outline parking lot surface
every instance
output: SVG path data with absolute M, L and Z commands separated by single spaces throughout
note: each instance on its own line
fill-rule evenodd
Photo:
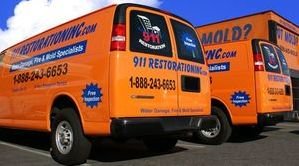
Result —
M 222 165 L 237 165 L 249 165 L 262 166 L 267 165 L 271 166 L 280 165 L 295 166 L 299 165 L 299 122 L 285 122 L 274 126 L 266 127 L 264 131 L 260 136 L 251 138 L 240 135 L 235 137 L 228 142 L 221 145 L 206 145 L 198 143 L 190 138 L 186 138 L 179 141 L 175 149 L 168 153 L 154 153 L 147 150 L 141 141 L 135 140 L 131 140 L 125 143 L 116 143 L 107 139 L 97 140 L 94 144 L 90 157 L 85 165 L 105 165 L 118 166 L 122 165 L 145 166 L 169 165 L 174 166 L 182 166 L 205 165 L 209 166 Z M 0 165 L 26 165 L 30 166 L 41 165 L 60 165 L 51 159 L 49 152 L 50 147 L 48 134 L 13 130 L 0 129 Z

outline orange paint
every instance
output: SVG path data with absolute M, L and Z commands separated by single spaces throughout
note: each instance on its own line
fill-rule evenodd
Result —
M 275 45 L 262 40 L 247 40 L 245 41 L 238 41 L 229 43 L 209 45 L 205 46 L 212 82 L 211 87 L 212 99 L 220 102 L 225 106 L 233 125 L 256 125 L 258 122 L 258 116 L 261 115 L 285 112 L 292 110 L 292 103 L 291 82 L 286 61 L 279 48 Z
M 218 22 L 200 26 L 196 28 L 197 31 L 204 46 L 205 45 L 216 44 L 233 42 L 243 40 L 258 39 L 262 39 L 267 40 L 276 44 L 280 47 L 287 61 L 290 71 L 290 75 L 293 86 L 293 97 L 294 111 L 299 109 L 298 91 L 297 93 L 299 78 L 299 27 L 295 24 L 273 11 L 264 11 L 266 12 L 257 13 L 250 15 L 225 20 Z
M 0 127 L 6 127 L 33 130 L 50 131 L 50 117 L 53 106 L 54 100 L 62 96 L 66 96 L 71 100 L 78 111 L 85 134 L 90 135 L 110 135 L 111 130 L 110 126 L 112 119 L 125 118 L 176 117 L 193 116 L 203 116 L 210 115 L 210 86 L 208 68 L 205 62 L 201 45 L 192 26 L 184 20 L 157 10 L 135 6 L 127 6 L 124 11 L 118 11 L 118 6 L 114 5 L 81 17 L 44 32 L 21 42 L 7 49 L 1 54 L 0 79 Z M 181 32 L 180 28 L 186 29 L 187 34 L 182 41 L 178 41 L 181 34 L 174 34 Z M 187 54 L 183 49 L 191 50 L 194 54 Z

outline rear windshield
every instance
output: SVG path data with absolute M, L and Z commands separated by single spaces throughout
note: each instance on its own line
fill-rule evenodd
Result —
M 290 73 L 289 74 L 289 69 L 287 63 L 287 62 L 281 50 L 277 48 L 275 48 L 279 58 L 281 66 L 282 72 L 284 75 L 289 75 Z
M 130 14 L 130 50 L 136 52 L 146 53 L 151 54 L 156 54 L 166 56 L 172 56 L 172 52 L 170 39 L 168 30 L 166 22 L 164 17 L 162 16 L 146 12 L 133 10 Z
M 277 56 L 273 47 L 274 46 L 272 46 L 268 44 L 261 44 L 263 56 L 264 58 L 265 67 L 267 72 L 281 73 L 280 72 L 280 68 Z
M 173 27 L 176 41 L 176 43 L 178 50 L 178 57 L 181 59 L 187 60 L 204 64 L 204 58 L 201 47 L 200 46 L 198 38 L 195 31 L 190 27 L 177 21 L 173 20 L 171 20 L 171 23 Z

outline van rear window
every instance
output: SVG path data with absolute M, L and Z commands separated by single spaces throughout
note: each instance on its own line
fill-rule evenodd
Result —
M 280 68 L 277 56 L 273 47 L 274 46 L 272 46 L 268 44 L 261 44 L 263 56 L 264 58 L 265 67 L 267 72 L 281 73 L 280 72 Z
M 172 51 L 169 33 L 165 19 L 163 16 L 158 15 L 151 13 L 140 11 L 133 10 L 130 14 L 130 49 L 131 51 L 144 53 L 161 55 L 166 56 L 172 56 Z
M 176 44 L 178 49 L 178 57 L 181 59 L 187 60 L 204 64 L 204 57 L 202 51 L 196 32 L 190 27 L 177 21 L 173 20 L 171 20 L 171 23 L 173 27 L 176 40 Z
M 286 59 L 285 58 L 281 50 L 277 48 L 276 47 L 276 51 L 278 55 L 280 61 L 282 72 L 284 75 L 290 75 L 289 70 Z

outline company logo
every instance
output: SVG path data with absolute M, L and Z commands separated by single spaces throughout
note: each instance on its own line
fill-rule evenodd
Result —
M 71 40 L 74 39 L 85 36 L 92 33 L 96 32 L 97 24 L 98 23 L 92 24 L 86 24 L 85 22 L 81 22 L 81 23 L 74 25 L 68 27 L 57 32 L 50 34 L 46 36 L 42 36 L 39 38 L 35 40 L 28 43 L 28 42 L 25 43 L 13 49 L 13 55 L 11 58 L 12 62 L 13 61 L 20 59 L 18 57 L 23 55 L 27 55 L 31 53 L 33 53 L 37 51 L 43 50 L 52 46 L 56 46 L 59 47 L 60 45 L 64 45 L 63 43 Z
M 277 69 L 279 66 L 274 54 L 272 53 L 268 47 L 264 46 L 264 47 L 266 51 L 268 56 L 266 57 L 268 57 L 268 61 L 267 65 L 273 69 Z
M 275 60 L 275 55 L 272 53 L 270 53 L 269 57 L 268 55 L 269 60 L 268 64 L 271 68 L 276 69 L 278 68 L 278 64 L 276 58 Z
M 98 105 L 98 103 L 102 101 L 102 99 L 101 101 L 103 95 L 101 91 L 101 88 L 98 87 L 98 84 L 95 84 L 91 83 L 90 85 L 86 85 L 86 87 L 87 88 L 83 89 L 83 96 L 82 94 L 83 101 L 86 105 L 87 107 L 91 107 L 91 108 L 99 106 Z
M 233 104 L 238 107 L 248 106 L 246 105 L 250 102 L 250 98 L 249 94 L 248 94 L 244 91 L 240 91 L 236 92 L 233 92 L 235 93 L 231 96 L 231 100 L 232 104 Z
M 166 47 L 166 43 L 162 43 L 161 29 L 157 26 L 153 26 L 150 19 L 146 17 L 141 15 L 137 15 L 139 21 L 142 27 L 140 29 L 142 32 L 142 39 L 139 39 L 139 43 L 143 45 L 145 47 L 155 50 L 160 50 Z
M 236 58 L 237 56 L 237 52 L 236 50 L 228 51 L 223 51 L 222 47 L 217 49 L 208 50 L 204 53 L 206 53 L 206 57 L 208 60 L 219 59 L 223 59 Z
M 170 60 L 155 58 L 151 58 L 135 56 L 133 59 L 133 63 L 134 67 L 143 67 L 156 70 L 158 69 L 163 70 L 167 70 L 184 72 L 198 74 L 206 76 L 208 73 L 207 71 L 203 69 L 200 65 L 184 63 L 182 62 L 178 62 Z

